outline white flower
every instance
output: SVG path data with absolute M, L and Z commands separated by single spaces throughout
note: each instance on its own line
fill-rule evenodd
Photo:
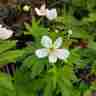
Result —
M 3 40 L 7 39 L 11 37 L 13 33 L 13 31 L 5 28 L 4 26 L 3 28 L 1 24 L 0 27 L 0 39 Z
M 59 49 L 61 46 L 63 41 L 61 37 L 57 38 L 55 42 L 53 43 L 50 37 L 46 36 L 43 36 L 41 40 L 41 43 L 44 48 L 38 49 L 35 51 L 36 56 L 39 58 L 43 58 L 48 56 L 49 62 L 52 63 L 56 63 L 57 59 L 64 60 L 66 60 L 68 57 L 70 53 L 69 52 L 67 49 Z
M 55 8 L 51 9 L 50 10 L 46 8 L 45 4 L 44 4 L 39 8 L 41 9 L 35 8 L 35 10 L 37 15 L 40 16 L 45 16 L 50 20 L 56 19 L 57 15 L 57 12 Z

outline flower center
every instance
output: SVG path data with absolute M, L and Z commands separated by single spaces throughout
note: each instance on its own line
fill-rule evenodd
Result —
M 49 53 L 54 51 L 54 48 L 49 48 Z
M 48 49 L 48 52 L 51 53 L 55 51 L 56 49 L 53 44 L 52 47 Z

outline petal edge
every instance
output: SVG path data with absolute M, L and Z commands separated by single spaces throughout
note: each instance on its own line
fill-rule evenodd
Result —
M 38 49 L 35 51 L 35 55 L 39 58 L 43 58 L 48 56 L 48 50 L 44 48 L 40 49 Z
M 57 53 L 57 57 L 62 60 L 65 60 L 69 57 L 70 53 L 67 49 L 58 49 L 56 55 Z
M 42 43 L 43 47 L 47 48 L 51 48 L 52 46 L 52 41 L 50 37 L 48 36 L 43 36 L 41 40 L 41 45 Z

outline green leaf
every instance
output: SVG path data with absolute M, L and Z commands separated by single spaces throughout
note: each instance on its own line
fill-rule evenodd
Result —
M 37 23 L 35 19 L 32 20 L 32 25 L 30 26 L 29 24 L 25 24 L 26 29 L 30 32 L 28 33 L 30 33 L 38 39 L 38 38 L 42 38 L 40 37 L 46 34 L 48 34 L 48 29 L 43 27 L 43 26 Z
M 14 84 L 12 82 L 12 78 L 6 74 L 2 73 L 0 73 L 0 95 L 3 96 L 16 96 L 16 93 Z
M 31 67 L 32 72 L 32 76 L 33 78 L 38 75 L 43 71 L 44 67 L 48 62 L 46 59 L 39 59 L 33 55 L 31 56 L 30 56 L 24 60 L 24 66 Z
M 75 38 L 79 38 L 86 39 L 90 37 L 88 33 L 89 32 L 83 31 L 85 30 L 80 30 L 76 29 L 75 31 L 74 29 L 71 37 Z
M 12 51 L 8 51 L 6 52 L 1 54 L 0 57 L 0 64 L 6 64 L 11 62 L 15 62 L 17 58 L 18 58 L 23 55 L 24 51 L 25 50 L 16 50 Z
M 74 73 L 73 68 L 72 66 L 65 65 L 64 68 L 63 75 L 66 79 L 71 80 L 76 80 L 76 77 Z
M 91 39 L 88 43 L 88 48 L 91 48 L 96 50 L 96 42 L 92 41 Z
M 0 53 L 1 53 L 8 50 L 12 48 L 15 48 L 16 44 L 16 41 L 11 41 L 8 40 L 4 41 L 0 41 Z

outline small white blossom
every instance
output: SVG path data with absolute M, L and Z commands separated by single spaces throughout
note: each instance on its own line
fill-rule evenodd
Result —
M 58 33 L 60 31 L 56 29 L 55 32 Z
M 72 29 L 68 30 L 68 34 L 71 35 L 72 35 L 72 30 L 70 30 Z
M 61 37 L 57 38 L 55 42 L 53 43 L 50 37 L 46 36 L 43 36 L 41 40 L 41 43 L 44 48 L 38 49 L 35 51 L 36 56 L 39 58 L 43 58 L 48 56 L 49 62 L 50 63 L 56 63 L 57 59 L 64 60 L 66 60 L 68 57 L 70 53 L 69 53 L 68 49 L 62 48 L 64 49 L 60 49 L 61 46 L 63 41 Z
M 27 12 L 30 10 L 30 6 L 26 5 L 23 7 L 23 10 Z
M 56 19 L 57 15 L 57 12 L 55 8 L 49 10 L 48 7 L 47 9 L 44 3 L 40 8 L 41 9 L 35 8 L 35 10 L 37 15 L 40 16 L 45 16 L 50 20 Z
M 4 27 L 3 28 L 1 24 L 0 27 L 0 39 L 3 40 L 7 39 L 11 37 L 13 33 L 13 31 L 8 29 Z

